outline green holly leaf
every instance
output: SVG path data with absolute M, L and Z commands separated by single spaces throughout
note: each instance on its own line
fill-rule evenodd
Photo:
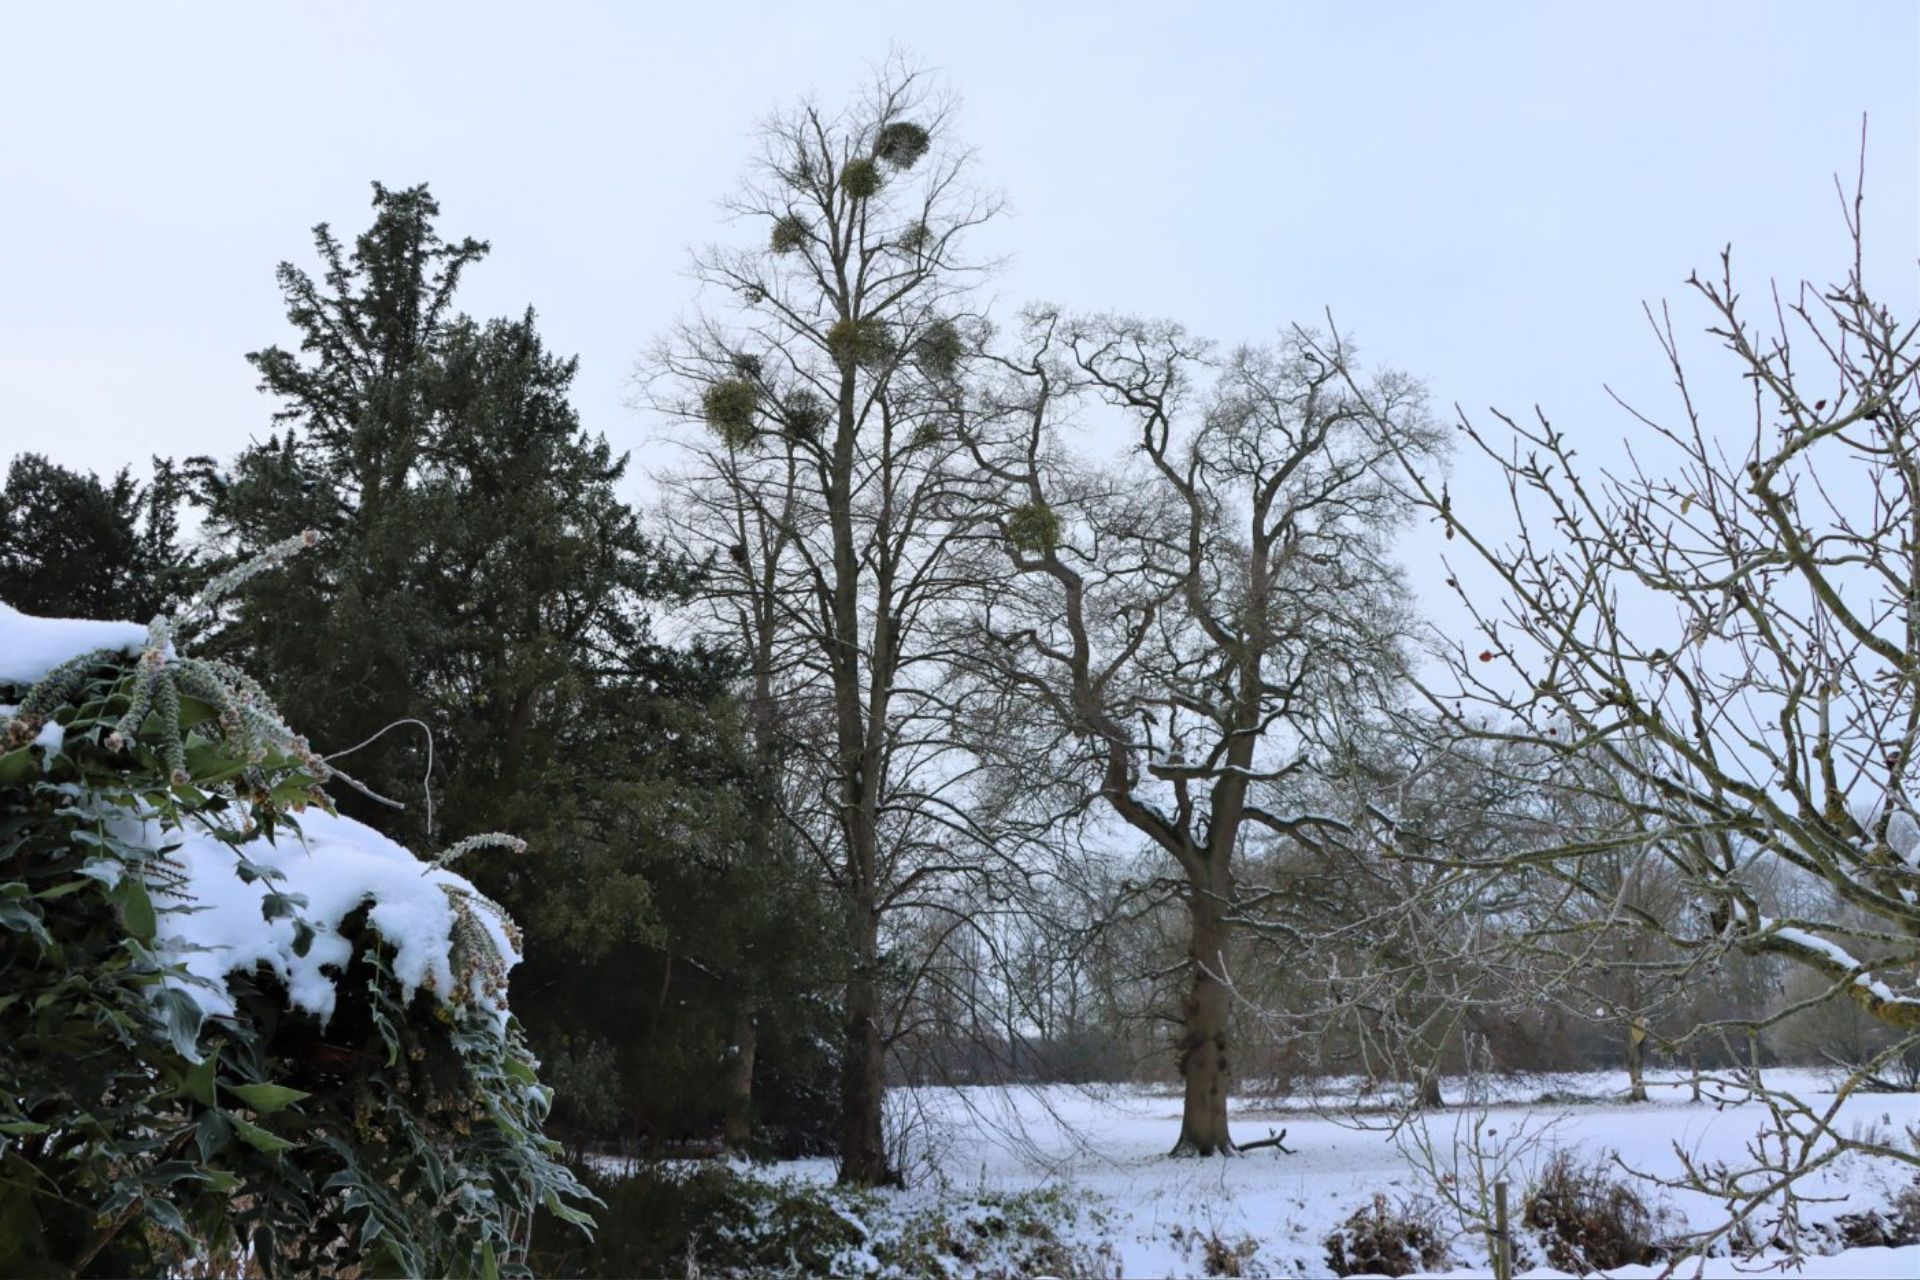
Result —
M 295 1143 L 248 1121 L 229 1115 L 228 1120 L 238 1135 L 251 1146 L 264 1153 L 272 1154 L 292 1148 Z
M 270 1083 L 227 1085 L 227 1092 L 241 1099 L 248 1107 L 261 1114 L 271 1114 L 309 1097 L 309 1093 L 288 1087 Z

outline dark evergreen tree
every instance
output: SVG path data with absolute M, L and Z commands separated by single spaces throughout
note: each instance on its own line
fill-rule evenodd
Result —
M 734 668 L 721 651 L 663 643 L 653 632 L 652 614 L 685 592 L 698 570 L 656 549 L 618 492 L 627 461 L 582 427 L 568 397 L 577 364 L 545 350 L 532 313 L 479 323 L 454 308 L 460 274 L 488 250 L 479 240 L 445 241 L 433 226 L 439 209 L 424 186 L 396 192 L 375 185 L 373 226 L 347 246 L 324 225 L 315 230 L 320 276 L 283 264 L 278 276 L 299 349 L 269 347 L 248 357 L 277 403 L 275 434 L 226 465 L 192 460 L 190 484 L 224 564 L 308 527 L 321 535 L 314 551 L 240 592 L 212 642 L 248 662 L 323 751 L 353 750 L 351 772 L 408 808 L 397 812 L 353 792 L 336 796 L 344 809 L 418 846 L 508 829 L 530 841 L 529 853 L 462 867 L 528 927 L 521 1007 L 537 1049 L 554 1059 L 561 1096 L 555 1118 L 580 1135 L 639 1127 L 653 1100 L 680 1091 L 695 1099 L 722 1074 L 723 1037 L 690 975 L 729 970 L 773 886 L 737 873 L 757 822 L 730 689 Z M 673 879 L 673 921 L 662 920 L 652 881 L 682 864 L 714 873 Z M 693 1017 L 662 1021 L 654 995 L 677 981 L 667 999 L 692 1002 Z M 662 1043 L 677 1034 L 679 1080 L 661 1080 Z M 705 1102 L 654 1133 L 716 1110 Z
M 64 468 L 35 453 L 22 453 L 12 460 L 0 501 L 0 600 L 33 615 L 146 621 L 178 598 L 183 581 L 176 542 L 180 485 L 171 462 L 155 458 L 153 481 L 142 487 L 125 467 L 109 481 Z

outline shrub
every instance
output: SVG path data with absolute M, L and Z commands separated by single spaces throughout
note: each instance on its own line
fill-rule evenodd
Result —
M 587 1220 L 566 1202 L 584 1194 L 539 1130 L 550 1101 L 500 993 L 517 934 L 467 882 L 330 813 L 320 784 L 334 773 L 284 724 L 253 680 L 227 664 L 180 655 L 167 618 L 130 643 L 111 623 L 108 644 L 31 675 L 5 662 L 72 627 L 0 611 L 0 699 L 9 702 L 0 763 L 0 1067 L 0 1274 L 149 1274 L 233 1264 L 267 1276 L 367 1271 L 466 1276 L 515 1270 L 515 1227 L 544 1205 L 575 1224 Z M 291 540 L 215 583 L 226 588 L 305 541 Z
M 1007 536 L 1016 548 L 1031 555 L 1052 551 L 1058 545 L 1059 521 L 1057 514 L 1045 504 L 1034 502 L 1017 507 L 1007 516 L 1006 527 Z
M 741 379 L 731 378 L 717 381 L 708 386 L 702 395 L 702 409 L 708 425 L 725 444 L 736 449 L 752 442 L 755 433 L 754 422 L 758 407 L 758 392 L 752 383 Z
M 865 1241 L 860 1230 L 837 1212 L 825 1188 L 796 1182 L 755 1178 L 720 1164 L 644 1166 L 632 1177 L 585 1176 L 582 1182 L 605 1203 L 604 1224 L 591 1241 L 548 1221 L 536 1224 L 530 1263 L 538 1275 L 655 1276 L 698 1274 L 715 1277 L 835 1274 L 836 1259 Z
M 1527 1197 L 1522 1222 L 1538 1234 L 1551 1266 L 1581 1274 L 1631 1265 L 1647 1265 L 1664 1256 L 1656 1238 L 1661 1220 L 1632 1186 L 1613 1175 L 1604 1158 L 1583 1166 L 1567 1150 L 1560 1150 L 1547 1162 Z
M 1416 1197 L 1392 1207 L 1384 1195 L 1375 1194 L 1371 1204 L 1356 1211 L 1324 1241 L 1327 1264 L 1334 1274 L 1341 1277 L 1364 1274 L 1396 1277 L 1438 1268 L 1447 1258 L 1447 1248 L 1438 1226 L 1438 1214 L 1432 1203 Z
M 802 247 L 806 243 L 809 229 L 805 221 L 796 215 L 789 214 L 775 220 L 770 237 L 770 247 L 776 254 L 785 254 Z
M 1063 1229 L 1078 1221 L 1081 1209 L 1056 1190 L 946 1198 L 912 1210 L 893 1197 L 761 1175 L 725 1164 L 646 1166 L 628 1178 L 585 1177 L 584 1182 L 606 1203 L 605 1224 L 591 1242 L 548 1223 L 537 1224 L 530 1261 L 538 1274 L 623 1276 L 702 1275 L 712 1280 L 823 1276 L 944 1276 L 986 1280 L 1010 1280 L 1039 1274 L 1095 1276 L 1110 1270 L 1106 1253 L 1069 1243 Z
M 843 168 L 840 177 L 841 187 L 852 200 L 868 200 L 880 190 L 882 179 L 878 167 L 872 159 L 857 158 L 849 161 Z
M 828 329 L 826 340 L 830 355 L 840 367 L 871 366 L 884 362 L 894 351 L 893 340 L 884 322 L 874 317 L 840 320 Z
M 930 140 L 927 130 L 914 122 L 897 121 L 888 124 L 878 131 L 874 149 L 875 158 L 903 171 L 916 163 L 929 150 Z

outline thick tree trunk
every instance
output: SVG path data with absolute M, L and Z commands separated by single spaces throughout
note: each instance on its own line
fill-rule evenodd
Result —
M 1645 1102 L 1648 1098 L 1644 1076 L 1644 1043 L 1646 1036 L 1644 1024 L 1638 1019 L 1631 1019 L 1627 1022 L 1625 1041 L 1625 1056 L 1629 1082 L 1628 1101 Z
M 752 1136 L 753 1075 L 757 1048 L 757 1029 L 755 1021 L 757 1002 L 751 992 L 743 992 L 734 1007 L 731 1036 L 731 1053 L 727 1070 L 727 1100 L 722 1137 L 729 1148 L 740 1150 L 747 1146 Z
M 864 910 L 851 923 L 856 935 L 855 969 L 847 984 L 844 1058 L 841 1070 L 841 1124 L 839 1181 L 844 1185 L 867 1186 L 899 1185 L 902 1180 L 890 1164 L 885 1147 L 882 1118 L 885 1088 L 882 996 L 877 977 L 877 922 Z
M 1434 1067 L 1430 1067 L 1419 1079 L 1418 1104 L 1420 1108 L 1433 1110 L 1442 1109 L 1445 1105 L 1440 1076 Z
M 1231 1155 L 1236 1151 L 1228 1129 L 1227 1104 L 1231 1081 L 1228 1047 L 1230 999 L 1228 990 L 1219 979 L 1224 973 L 1229 927 L 1223 916 L 1226 894 L 1195 887 L 1190 895 L 1189 992 L 1183 1004 L 1183 1023 L 1178 1062 L 1185 1086 L 1181 1133 L 1170 1155 L 1181 1156 Z

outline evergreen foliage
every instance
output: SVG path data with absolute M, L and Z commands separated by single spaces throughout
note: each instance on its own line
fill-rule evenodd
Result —
M 105 619 L 150 619 L 180 595 L 183 584 L 175 546 L 180 483 L 172 464 L 156 458 L 154 480 L 143 488 L 124 467 L 109 481 L 63 468 L 32 452 L 13 457 L 0 498 L 0 598 L 25 612 L 42 616 Z
M 1035 502 L 1022 505 L 1013 509 L 1007 517 L 1006 525 L 1007 537 L 1017 549 L 1031 554 L 1041 554 L 1052 550 L 1058 545 L 1059 521 L 1057 514 L 1047 505 Z
M 775 253 L 784 254 L 804 246 L 808 235 L 808 227 L 804 220 L 796 215 L 787 215 L 776 220 L 770 236 L 770 246 Z
M 750 444 L 755 434 L 754 422 L 758 409 L 758 392 L 751 382 L 737 378 L 720 380 L 709 385 L 702 394 L 702 409 L 709 426 L 728 446 L 738 448 Z
M 897 238 L 899 246 L 908 253 L 920 254 L 932 243 L 932 231 L 924 221 L 917 221 L 909 224 L 900 231 Z
M 923 127 L 910 121 L 895 121 L 882 126 L 877 135 L 874 150 L 874 157 L 897 169 L 909 169 L 924 156 L 930 145 L 929 135 Z
M 300 529 L 317 528 L 320 542 L 278 574 L 249 581 L 214 619 L 213 647 L 248 666 L 293 722 L 334 753 L 409 719 L 432 730 L 432 832 L 428 832 L 427 735 L 403 725 L 336 763 L 408 807 L 399 813 L 351 791 L 335 793 L 343 809 L 418 847 L 438 847 L 487 830 L 514 830 L 531 842 L 526 857 L 476 860 L 467 873 L 529 928 L 520 988 L 545 993 L 524 1011 L 531 1043 L 576 1087 L 557 1099 L 555 1126 L 581 1142 L 660 1131 L 656 1094 L 697 1096 L 676 1133 L 714 1124 L 720 1111 L 730 1012 L 723 1000 L 671 1018 L 705 970 L 749 983 L 760 960 L 804 973 L 791 951 L 755 942 L 758 921 L 817 941 L 771 884 L 740 868 L 706 881 L 685 873 L 668 892 L 677 921 L 663 921 L 655 882 L 663 868 L 734 867 L 768 813 L 749 808 L 727 654 L 656 641 L 650 616 L 688 590 L 696 571 L 656 548 L 617 492 L 627 462 L 582 429 L 568 398 L 575 365 L 545 351 L 532 316 L 477 323 L 454 310 L 454 284 L 485 245 L 442 240 L 427 190 L 375 190 L 373 227 L 347 247 L 319 229 L 320 279 L 289 265 L 280 276 L 300 354 L 272 348 L 252 358 L 279 407 L 280 433 L 226 465 L 195 459 L 191 481 L 224 567 Z M 763 1070 L 802 1079 L 815 1071 L 811 1011 L 768 1007 Z M 770 982 L 764 1002 L 777 1005 L 785 988 Z
M 835 362 L 843 368 L 882 365 L 894 352 L 894 341 L 884 321 L 874 316 L 854 318 L 850 317 L 835 321 L 826 331 L 825 340 L 830 354 Z
M 363 908 L 341 926 L 352 958 L 338 979 L 339 1004 L 326 1024 L 289 1007 L 287 992 L 269 970 L 232 974 L 224 990 L 234 1014 L 203 1023 L 196 976 L 155 950 L 162 919 L 194 908 L 165 836 L 198 827 L 233 847 L 235 875 L 252 882 L 280 874 L 247 858 L 250 841 L 297 835 L 301 810 L 323 804 L 324 769 L 241 671 L 175 654 L 170 621 L 159 619 L 138 659 L 103 650 L 68 661 L 20 697 L 0 766 L 0 1010 L 0 1274 L 159 1275 L 190 1266 L 247 1265 L 270 1277 L 360 1268 L 371 1274 L 493 1275 L 513 1271 L 522 1227 L 542 1205 L 577 1223 L 587 1219 L 567 1203 L 585 1194 L 538 1131 L 549 1104 L 518 1028 L 484 1007 L 405 990 L 390 968 L 391 951 Z M 460 988 L 498 982 L 504 967 L 485 930 L 457 929 L 453 959 Z M 267 919 L 291 915 L 300 931 L 303 899 L 271 889 L 261 897 Z M 22 716 L 62 726 L 57 746 L 26 745 Z M 496 908 L 469 893 L 453 903 L 457 919 Z
M 958 328 L 952 321 L 943 319 L 934 322 L 920 333 L 913 343 L 913 354 L 922 371 L 931 378 L 938 380 L 949 380 L 953 378 L 965 353 L 965 345 Z
M 828 407 L 817 394 L 803 389 L 789 394 L 782 403 L 782 424 L 785 431 L 792 439 L 816 439 L 829 419 Z
M 866 158 L 857 158 L 847 162 L 840 172 L 840 185 L 851 200 L 860 201 L 869 199 L 879 192 L 882 182 L 880 170 L 874 161 Z

